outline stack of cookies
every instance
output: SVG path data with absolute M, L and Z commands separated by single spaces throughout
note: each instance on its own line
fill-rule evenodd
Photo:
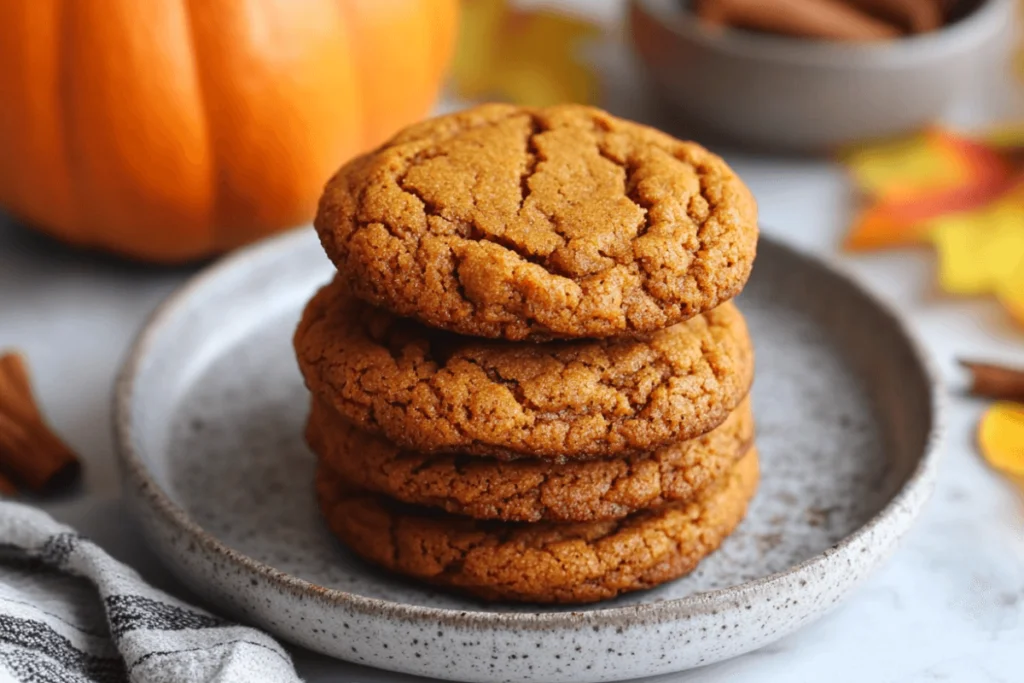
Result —
M 315 225 L 338 275 L 309 302 L 294 339 L 299 363 L 313 398 L 306 439 L 319 458 L 316 488 L 323 515 L 333 533 L 364 559 L 399 574 L 492 600 L 569 603 L 594 601 L 662 583 L 689 572 L 738 525 L 756 488 L 758 471 L 748 393 L 753 377 L 753 353 L 744 320 L 731 301 L 749 277 L 757 242 L 756 207 L 748 190 L 722 160 L 698 146 L 584 106 L 540 109 L 489 105 L 413 125 L 381 147 L 346 164 L 327 185 Z

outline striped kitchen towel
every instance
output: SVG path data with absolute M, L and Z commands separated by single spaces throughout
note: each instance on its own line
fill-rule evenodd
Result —
M 18 503 L 4 502 L 0 504 L 0 682 L 81 683 L 135 682 L 142 683 L 287 683 L 299 681 L 287 652 L 268 635 L 248 627 L 239 626 L 176 599 L 146 584 L 136 572 L 120 563 L 92 543 L 39 510 Z

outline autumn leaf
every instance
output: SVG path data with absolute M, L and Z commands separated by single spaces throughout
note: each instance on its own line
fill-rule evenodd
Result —
M 858 149 L 846 153 L 843 157 L 857 185 L 866 196 L 867 204 L 859 214 L 846 238 L 845 248 L 855 250 L 900 247 L 926 243 L 933 226 L 930 221 L 952 213 L 964 213 L 983 207 L 1001 196 L 1013 182 L 1014 169 L 1010 161 L 989 145 L 936 127 L 906 140 Z
M 600 35 L 600 28 L 592 22 L 550 9 L 517 9 L 505 0 L 463 0 L 460 36 L 451 71 L 452 86 L 458 95 L 467 100 L 495 99 L 531 106 L 543 106 L 565 102 L 593 103 L 597 99 L 599 88 L 597 74 L 579 53 L 585 42 Z
M 988 409 L 980 422 L 978 430 L 978 443 L 980 451 L 989 465 L 1003 473 L 1024 478 L 1024 404 L 1009 402 L 997 402 Z
M 911 199 L 920 194 L 940 192 L 973 183 L 977 175 L 987 173 L 985 166 L 1002 163 L 998 157 L 983 147 L 941 128 L 932 127 L 910 137 L 848 149 L 841 154 L 841 159 L 847 166 L 858 187 L 872 199 L 890 202 L 905 198 Z
M 944 291 L 959 295 L 994 295 L 1016 321 L 1024 325 L 1024 125 L 1014 123 L 972 138 L 939 128 L 931 128 L 905 140 L 872 145 L 846 152 L 842 157 L 865 200 L 843 245 L 848 251 L 926 245 L 935 246 L 939 262 L 939 283 Z
M 940 217 L 930 222 L 929 237 L 937 250 L 939 258 L 939 278 L 942 289 L 952 294 L 971 295 L 993 293 L 1009 295 L 1012 302 L 1016 284 L 1024 284 L 1024 183 L 1021 189 L 979 210 Z M 1015 294 L 1024 293 L 1023 285 Z

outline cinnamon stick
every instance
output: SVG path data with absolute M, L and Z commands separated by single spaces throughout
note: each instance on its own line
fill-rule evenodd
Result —
M 937 0 L 844 0 L 849 4 L 865 12 L 882 20 L 896 24 L 905 30 L 912 33 L 921 33 L 935 30 L 943 24 L 943 12 Z
M 961 360 L 960 364 L 970 372 L 972 382 L 969 391 L 972 395 L 986 398 L 1024 402 L 1024 369 L 1012 368 L 995 364 Z
M 72 450 L 52 431 L 39 410 L 32 388 L 26 364 L 19 353 L 0 354 L 0 471 L 14 483 L 34 492 L 40 492 L 61 486 L 76 478 L 80 470 L 80 462 Z
M 894 38 L 900 33 L 897 28 L 845 4 L 839 0 L 705 0 L 697 5 L 698 16 L 711 23 L 792 36 L 847 41 L 876 41 Z

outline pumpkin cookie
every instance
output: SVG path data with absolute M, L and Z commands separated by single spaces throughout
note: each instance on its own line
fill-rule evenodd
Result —
M 584 603 L 610 598 L 626 592 L 650 588 L 692 571 L 703 557 L 714 551 L 741 521 L 758 482 L 758 462 L 753 449 L 723 478 L 695 500 L 637 513 L 622 520 L 568 524 L 543 523 L 527 524 L 478 521 L 401 505 L 376 495 L 348 488 L 341 477 L 322 462 L 317 475 L 317 490 L 321 510 L 330 529 L 358 555 L 391 571 L 491 600 L 549 603 Z
M 322 401 L 314 400 L 306 434 L 312 450 L 350 484 L 406 503 L 430 506 L 475 518 L 525 522 L 549 521 L 574 522 L 618 519 L 639 510 L 694 497 L 726 473 L 747 451 L 753 440 L 754 422 L 748 399 L 720 426 L 698 439 L 663 447 L 652 454 L 611 460 L 578 461 L 560 465 L 541 460 L 525 459 L 509 462 L 454 455 L 427 455 L 403 450 L 383 439 L 358 430 Z
M 352 297 L 339 277 L 310 300 L 294 337 L 299 365 L 311 392 L 364 431 L 383 435 L 405 449 L 421 452 L 453 452 L 502 458 L 529 457 L 558 460 L 650 453 L 660 446 L 700 436 L 722 423 L 747 393 L 753 376 L 753 352 L 743 318 L 731 302 L 647 337 L 522 344 L 470 338 L 435 330 L 368 305 Z
M 723 160 L 701 147 L 588 107 L 568 104 L 536 110 L 508 105 L 487 105 L 413 125 L 375 150 L 348 163 L 330 180 L 322 196 L 315 224 L 325 250 L 360 298 L 432 326 L 468 335 L 512 340 L 617 336 L 653 332 L 718 306 L 740 292 L 751 271 L 757 240 L 756 206 L 751 193 Z

